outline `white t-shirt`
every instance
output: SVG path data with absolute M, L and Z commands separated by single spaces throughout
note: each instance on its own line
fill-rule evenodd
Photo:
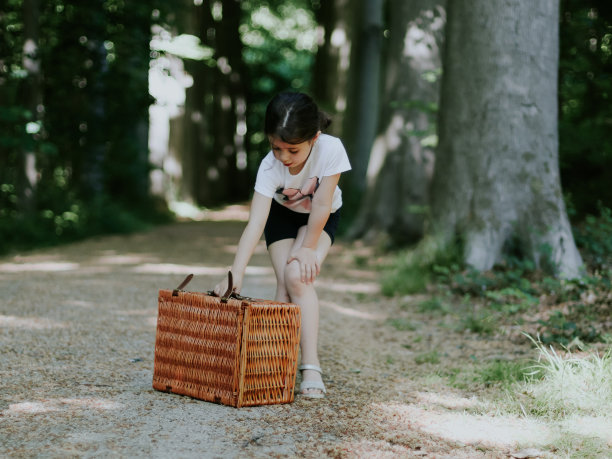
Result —
M 345 149 L 340 139 L 326 134 L 320 134 L 315 143 L 305 165 L 297 175 L 290 175 L 289 168 L 276 158 L 271 150 L 262 161 L 259 167 L 255 187 L 255 191 L 267 197 L 273 198 L 279 203 L 294 211 L 302 213 L 310 213 L 312 199 L 323 177 L 330 176 L 350 170 L 351 166 Z M 342 194 L 340 189 L 337 185 L 333 196 L 331 212 L 338 210 L 342 205 Z

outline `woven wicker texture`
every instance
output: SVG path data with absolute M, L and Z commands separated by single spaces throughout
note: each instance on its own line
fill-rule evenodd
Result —
M 300 309 L 296 305 L 262 300 L 240 299 L 230 299 L 223 303 L 220 298 L 206 294 L 178 292 L 176 297 L 171 290 L 160 290 L 159 295 L 159 310 L 156 336 L 153 387 L 158 390 L 185 395 L 204 400 L 238 407 L 258 405 L 286 403 L 293 401 L 293 391 L 296 378 L 300 328 Z

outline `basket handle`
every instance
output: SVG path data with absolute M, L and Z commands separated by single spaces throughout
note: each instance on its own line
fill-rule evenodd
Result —
M 250 298 L 242 296 L 238 294 L 233 291 L 233 276 L 231 271 L 228 271 L 228 288 L 225 293 L 221 297 L 221 302 L 226 303 L 228 299 L 233 298 L 239 300 L 251 300 Z M 189 274 L 172 292 L 172 296 L 178 296 L 179 292 L 183 291 L 187 284 L 192 280 L 194 276 L 193 274 Z M 218 296 L 212 291 L 208 291 L 207 294 L 214 296 Z
M 192 280 L 194 276 L 193 274 L 189 274 L 172 292 L 172 296 L 178 296 L 179 291 L 182 291 L 187 284 Z
M 253 301 L 253 299 L 249 297 L 242 296 L 233 290 L 233 276 L 231 271 L 228 271 L 228 288 L 226 292 L 220 297 L 221 303 L 226 303 L 230 298 L 235 299 L 241 301 L 245 300 L 248 301 Z M 207 292 L 214 296 L 218 296 L 213 292 Z
M 228 271 L 228 288 L 227 290 L 221 298 L 222 303 L 223 302 L 227 302 L 227 300 L 231 297 L 234 292 L 233 291 L 233 276 L 231 271 Z

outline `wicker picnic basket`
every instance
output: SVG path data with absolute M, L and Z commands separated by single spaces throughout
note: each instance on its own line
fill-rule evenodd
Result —
M 157 326 L 154 363 L 153 389 L 184 395 L 199 399 L 236 407 L 288 403 L 293 402 L 300 334 L 301 314 L 298 305 L 242 297 L 232 293 L 232 280 L 230 272 L 228 292 L 221 298 L 209 293 L 186 292 L 182 290 L 194 275 L 189 275 L 176 290 L 159 290 Z

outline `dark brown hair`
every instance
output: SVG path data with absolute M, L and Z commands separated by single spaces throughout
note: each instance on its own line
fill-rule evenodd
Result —
M 303 93 L 293 92 L 284 92 L 276 95 L 269 103 L 266 110 L 264 131 L 266 135 L 275 136 L 287 143 L 298 144 L 310 140 L 316 135 L 318 131 L 323 131 L 331 124 L 331 120 L 328 115 L 321 111 L 311 97 Z

